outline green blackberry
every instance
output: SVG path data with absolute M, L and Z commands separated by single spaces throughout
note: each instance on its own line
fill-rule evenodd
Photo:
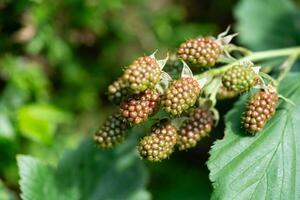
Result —
M 123 81 L 128 84 L 130 89 L 134 91 L 145 91 L 145 90 L 150 88 L 154 88 L 157 83 L 159 82 L 160 78 L 161 71 L 160 67 L 155 58 L 153 58 L 149 56 L 145 56 L 137 59 L 125 70 L 123 77 Z
M 198 108 L 193 110 L 190 114 L 188 119 L 183 123 L 179 130 L 178 136 L 178 140 L 177 142 L 179 150 L 185 150 L 189 148 L 195 147 L 198 141 L 202 138 L 208 136 L 208 135 L 211 131 L 213 126 L 213 116 L 211 112 L 204 108 Z
M 185 61 L 198 66 L 203 67 L 210 67 L 214 66 L 222 52 L 222 50 L 221 45 L 217 42 L 215 38 L 211 37 L 203 37 L 201 38 L 191 39 L 181 44 L 177 51 L 177 55 Z
M 194 78 L 190 77 L 184 77 L 180 79 L 173 81 L 171 85 L 167 88 L 163 97 L 162 104 L 163 108 L 164 107 L 165 111 L 175 116 L 181 114 L 181 113 L 189 108 L 194 105 L 200 92 L 200 87 L 198 83 Z
M 244 92 L 250 89 L 254 86 L 259 83 L 260 80 L 258 75 L 255 72 L 253 68 L 253 64 L 237 64 L 225 72 L 223 76 L 222 77 L 222 83 L 228 90 L 240 93 Z
M 125 101 L 121 104 L 121 112 L 122 116 L 130 122 L 134 124 L 139 124 L 147 120 L 149 116 L 153 114 L 156 111 L 159 104 L 160 99 L 160 95 L 156 90 L 148 89 L 143 93 L 135 96 Z
M 118 114 L 109 117 L 94 135 L 94 140 L 97 145 L 98 146 L 102 148 L 110 148 L 120 143 L 125 139 L 129 126 L 125 119 Z
M 176 143 L 177 137 L 176 129 L 171 123 L 167 122 L 159 122 L 152 127 L 152 130 L 150 135 L 144 137 L 140 142 L 138 148 L 140 155 L 144 158 L 150 161 L 160 161 L 165 159 L 169 157 L 169 156 L 173 151 L 174 147 Z
M 278 101 L 278 96 L 276 91 L 272 90 L 261 90 L 263 91 L 259 91 L 252 96 L 250 98 L 247 104 L 246 109 L 242 118 L 242 123 L 247 132 L 254 134 L 262 130 L 265 125 L 270 118 L 275 114 L 277 101 Z
M 109 84 L 108 91 L 108 98 L 109 100 L 118 104 L 127 96 L 130 92 L 128 88 L 126 83 L 124 83 L 123 79 L 120 78 L 114 82 L 110 85 Z

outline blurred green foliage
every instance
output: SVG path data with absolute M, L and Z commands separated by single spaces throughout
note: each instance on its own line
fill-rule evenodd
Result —
M 20 168 L 22 198 L 27 200 L 40 199 L 41 196 L 45 200 L 71 200 L 115 199 L 146 200 L 150 199 L 150 194 L 144 190 L 147 178 L 147 174 L 142 160 L 140 160 L 136 152 L 132 147 L 136 142 L 130 142 L 120 146 L 115 150 L 100 150 L 94 145 L 92 140 L 88 140 L 83 142 L 77 150 L 72 152 L 66 152 L 56 167 L 48 166 L 44 163 L 36 159 L 29 156 L 22 156 L 18 157 L 18 164 Z
M 203 34 L 214 33 L 219 29 L 214 23 L 198 23 L 186 21 L 188 15 L 184 6 L 172 1 L 120 0 L 71 0 L 61 1 L 39 0 L 20 0 L 16 1 L 6 0 L 0 2 L 0 147 L 0 177 L 7 186 L 18 192 L 16 154 L 29 154 L 37 157 L 45 162 L 55 164 L 65 149 L 77 146 L 81 138 L 89 137 L 98 125 L 112 110 L 108 104 L 105 96 L 107 85 L 117 77 L 122 71 L 122 67 L 129 63 L 134 57 L 150 53 L 159 48 L 161 56 L 185 39 Z
M 290 0 L 263 0 L 265 1 L 257 0 L 243 0 L 237 5 L 234 13 L 237 19 L 236 31 L 240 33 L 239 41 L 246 45 L 254 50 L 263 50 L 275 48 L 294 46 L 300 44 L 300 36 L 299 38 L 300 30 L 299 26 L 300 14 L 299 10 L 296 6 L 295 2 Z
M 78 152 L 90 151 L 102 159 L 107 159 L 107 163 L 102 160 L 94 163 L 89 156 L 77 158 L 75 153 L 69 157 L 70 163 L 63 162 L 61 156 L 66 149 L 77 147 L 82 139 L 91 137 L 92 133 L 108 114 L 112 112 L 105 95 L 108 84 L 121 74 L 122 70 L 133 58 L 159 50 L 158 54 L 164 56 L 168 51 L 172 52 L 177 45 L 187 38 L 210 34 L 214 35 L 221 31 L 228 25 L 233 23 L 232 14 L 236 0 L 219 1 L 145 0 L 12 0 L 0 0 L 0 173 L 0 179 L 4 181 L 0 186 L 0 200 L 7 189 L 1 189 L 7 187 L 19 194 L 16 154 L 27 154 L 39 158 L 19 157 L 19 164 L 26 167 L 21 172 L 31 166 L 47 173 L 46 179 L 50 179 L 49 190 L 55 191 L 59 188 L 50 181 L 56 181 L 55 169 L 47 165 L 55 166 L 58 162 L 60 167 L 65 163 L 68 168 L 74 161 L 75 173 L 80 173 L 81 158 L 90 163 L 92 167 L 106 170 L 115 166 L 109 157 L 115 152 L 98 152 L 89 144 L 85 149 L 80 145 Z M 173 199 L 177 196 L 183 198 L 185 193 L 191 193 L 190 199 L 208 199 L 212 191 L 204 165 L 209 147 L 213 139 L 222 135 L 214 134 L 213 138 L 200 144 L 200 150 L 191 153 L 191 157 L 187 158 L 185 154 L 165 165 L 161 163 L 159 167 L 149 166 L 151 172 L 149 189 L 155 199 Z M 241 42 L 255 49 L 263 49 L 281 45 L 265 39 L 264 31 L 259 30 L 254 27 L 258 22 L 263 24 L 267 19 L 278 20 L 281 7 L 272 9 L 271 16 L 265 20 L 254 18 L 256 14 L 250 10 L 261 11 L 256 7 L 264 1 L 241 0 L 236 8 L 237 30 L 241 32 Z M 67 188 L 80 199 L 85 192 L 78 188 L 74 173 L 66 183 Z M 91 181 L 102 181 L 102 185 L 113 180 L 109 172 L 106 177 L 89 175 Z M 132 199 L 150 198 L 145 190 L 146 180 Z M 285 17 L 298 16 L 294 8 L 290 8 L 290 3 L 286 3 L 287 9 L 283 6 Z M 132 159 L 143 167 L 141 162 L 136 160 L 136 154 L 130 154 L 127 162 L 131 163 Z M 298 35 L 293 41 L 283 44 L 287 45 L 295 44 L 300 41 Z M 202 160 L 192 165 L 181 165 L 191 160 Z M 164 178 L 169 183 L 164 185 L 160 177 Z M 133 177 L 136 177 L 135 171 L 129 170 Z M 292 34 L 287 30 L 286 39 Z M 174 184 L 177 178 L 182 184 Z M 183 184 L 186 178 L 190 184 Z M 248 29 L 257 33 L 249 34 Z M 144 168 L 142 177 L 147 173 Z M 112 173 L 116 179 L 120 176 Z M 185 170 L 190 170 L 186 177 Z M 97 183 L 93 182 L 93 190 Z M 6 195 L 3 199 L 11 199 Z M 36 190 L 39 186 L 32 185 Z M 267 0 L 273 3 L 277 0 Z M 270 26 L 276 23 L 272 21 Z

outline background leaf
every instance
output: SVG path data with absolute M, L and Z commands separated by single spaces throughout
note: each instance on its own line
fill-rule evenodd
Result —
M 210 177 L 215 190 L 213 194 L 213 199 L 243 199 L 300 199 L 300 193 L 299 189 L 300 185 L 300 169 L 299 165 L 300 157 L 300 149 L 298 144 L 300 143 L 300 135 L 297 133 L 300 128 L 300 84 L 295 84 L 300 78 L 300 74 L 292 74 L 285 79 L 280 85 L 279 92 L 283 95 L 291 99 L 297 105 L 293 107 L 289 104 L 281 100 L 275 115 L 267 124 L 263 131 L 254 136 L 250 136 L 241 129 L 240 120 L 248 95 L 245 95 L 226 116 L 226 127 L 224 139 L 216 141 L 210 152 L 211 156 L 208 162 L 208 166 L 211 172 Z
M 59 123 L 67 121 L 69 117 L 66 113 L 59 109 L 55 107 L 48 104 L 30 104 L 32 105 L 27 105 L 20 108 L 18 112 L 18 122 L 21 132 L 24 136 L 36 141 L 47 144 L 51 143 L 52 139 L 57 123 Z
M 0 181 L 0 199 L 3 200 L 14 200 L 16 199 L 14 195 L 7 189 L 1 180 Z
M 300 19 L 300 14 L 299 10 L 295 6 L 293 1 L 289 0 L 243 0 L 238 3 L 235 9 L 234 13 L 237 21 L 236 26 L 236 31 L 240 33 L 238 38 L 240 42 L 246 45 L 254 50 L 260 50 L 272 48 L 286 47 L 300 44 L 300 29 L 298 23 Z
M 88 140 L 83 142 L 77 150 L 66 153 L 55 168 L 47 165 L 36 159 L 28 156 L 18 156 L 18 162 L 21 178 L 20 182 L 23 200 L 38 200 L 42 199 L 47 200 L 62 200 L 66 199 L 79 200 L 104 200 L 125 199 L 136 200 L 134 199 L 145 200 L 150 199 L 150 195 L 144 188 L 146 183 L 147 177 L 144 167 L 136 152 L 135 146 L 135 142 L 130 142 L 122 145 L 115 150 L 100 150 L 96 148 L 92 141 Z

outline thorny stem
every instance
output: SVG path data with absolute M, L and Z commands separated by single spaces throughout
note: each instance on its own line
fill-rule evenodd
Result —
M 258 52 L 253 53 L 238 60 L 229 64 L 223 66 L 219 68 L 213 69 L 201 74 L 195 76 L 196 79 L 200 79 L 204 77 L 211 76 L 216 76 L 222 74 L 229 69 L 240 62 L 249 60 L 253 62 L 272 58 L 282 57 L 291 55 L 295 55 L 295 58 L 293 57 L 294 60 L 298 57 L 300 53 L 300 47 L 290 47 L 292 48 L 287 48 L 275 50 L 271 50 Z M 292 66 L 292 63 L 291 66 L 286 67 L 285 69 L 286 69 L 284 73 L 281 73 L 284 75 L 281 75 L 280 79 L 282 79 L 288 72 Z M 288 62 L 291 63 L 293 62 Z

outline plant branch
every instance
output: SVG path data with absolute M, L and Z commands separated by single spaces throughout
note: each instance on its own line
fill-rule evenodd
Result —
M 264 51 L 252 53 L 253 54 L 244 57 L 229 64 L 223 66 L 219 68 L 213 69 L 201 74 L 195 76 L 196 79 L 200 79 L 204 77 L 210 76 L 214 76 L 222 74 L 233 66 L 243 61 L 245 61 L 249 60 L 253 62 L 267 59 L 281 57 L 288 56 L 296 53 L 297 57 L 300 53 L 300 47 L 290 47 L 292 48 L 288 48 L 273 50 Z
M 282 70 L 282 71 L 277 79 L 277 81 L 278 83 L 282 81 L 286 75 L 291 69 L 293 65 L 297 59 L 299 55 L 299 53 L 295 53 L 291 55 L 290 56 L 281 66 Z
M 229 46 L 228 44 L 227 51 L 230 52 L 236 51 L 241 53 L 247 56 L 253 54 L 251 53 L 253 52 L 248 49 L 244 47 L 238 46 L 231 44 Z

